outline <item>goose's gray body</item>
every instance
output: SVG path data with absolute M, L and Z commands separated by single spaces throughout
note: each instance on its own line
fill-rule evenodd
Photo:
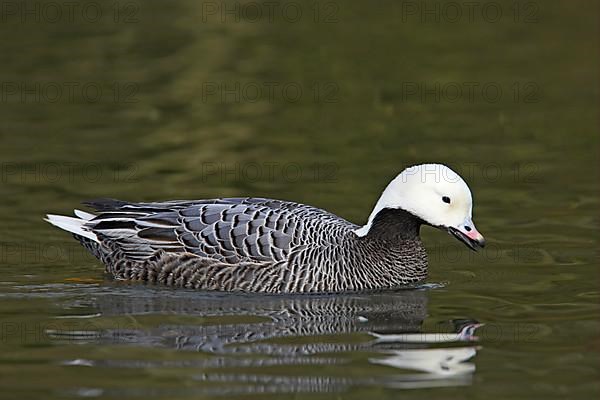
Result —
M 171 286 L 209 290 L 278 293 L 316 293 L 389 289 L 423 280 L 427 274 L 427 256 L 419 237 L 419 228 L 423 221 L 404 211 L 387 209 L 377 215 L 368 234 L 362 237 L 354 233 L 358 226 L 326 211 L 310 206 L 291 202 L 258 198 L 225 198 L 199 201 L 174 201 L 159 203 L 129 203 L 116 200 L 99 200 L 86 203 L 97 210 L 97 214 L 77 213 L 83 234 L 68 228 L 83 245 L 106 265 L 107 272 L 117 279 L 165 284 Z

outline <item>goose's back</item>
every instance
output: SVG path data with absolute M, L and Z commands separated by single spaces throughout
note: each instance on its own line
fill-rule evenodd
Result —
M 306 260 L 297 260 L 311 256 L 311 249 L 335 247 L 356 225 L 319 208 L 292 202 L 259 198 L 223 198 L 219 199 L 192 201 L 173 201 L 157 203 L 129 203 L 116 200 L 97 200 L 86 203 L 98 211 L 98 215 L 88 221 L 85 226 L 99 237 L 101 245 L 97 246 L 87 240 L 83 240 L 84 244 L 105 263 L 112 275 L 129 279 L 152 280 L 176 279 L 180 276 L 180 285 L 191 285 L 190 277 L 194 270 L 202 269 L 205 277 L 209 269 L 216 274 L 232 275 L 232 280 L 251 280 L 249 276 L 239 277 L 250 272 L 256 284 L 257 275 L 282 276 L 293 269 L 290 264 L 306 264 Z M 165 276 L 165 271 L 170 271 L 171 277 Z M 194 281 L 203 280 L 196 276 Z M 223 284 L 215 281 L 216 286 Z

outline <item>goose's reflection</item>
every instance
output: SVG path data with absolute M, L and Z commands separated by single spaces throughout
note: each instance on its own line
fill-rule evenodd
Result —
M 220 294 L 149 290 L 130 290 L 125 293 L 97 295 L 92 306 L 99 316 L 91 315 L 95 319 L 109 320 L 125 315 L 132 318 L 143 316 L 160 316 L 161 322 L 152 326 L 122 326 L 111 329 L 91 329 L 74 332 L 56 330 L 48 332 L 55 340 L 79 340 L 86 343 L 149 346 L 201 352 L 208 356 L 196 360 L 168 361 L 143 361 L 144 367 L 193 367 L 202 369 L 193 379 L 211 383 L 211 391 L 215 390 L 215 384 L 227 384 L 222 393 L 230 394 L 233 389 L 229 385 L 235 382 L 237 390 L 250 393 L 310 391 L 315 392 L 340 390 L 356 385 L 379 385 L 396 388 L 407 388 L 464 385 L 470 383 L 475 366 L 467 361 L 474 357 L 479 347 L 473 345 L 475 329 L 481 325 L 474 321 L 456 321 L 455 332 L 421 332 L 421 326 L 427 314 L 427 290 L 408 290 L 389 293 L 325 296 L 306 296 L 294 297 Z M 314 376 L 316 368 L 306 368 L 307 376 L 297 376 L 298 367 L 324 365 L 356 365 L 363 372 L 358 376 L 347 376 L 342 367 L 332 376 Z M 77 359 L 66 361 L 70 365 L 117 367 L 140 367 L 139 361 Z M 280 375 L 257 374 L 256 367 L 281 366 Z M 222 368 L 238 368 L 239 372 L 222 373 Z M 181 324 L 181 316 L 192 319 Z M 395 367 L 387 372 L 383 366 Z M 369 376 L 370 369 L 378 371 Z

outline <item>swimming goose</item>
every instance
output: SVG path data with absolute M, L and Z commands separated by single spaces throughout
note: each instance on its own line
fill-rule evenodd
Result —
M 89 251 L 106 265 L 106 271 L 118 280 L 139 281 L 206 290 L 276 293 L 325 293 L 388 289 L 423 281 L 427 275 L 427 255 L 419 235 L 421 225 L 428 225 L 447 231 L 475 251 L 485 245 L 484 239 L 472 223 L 472 197 L 468 186 L 459 175 L 446 166 L 438 164 L 424 164 L 405 169 L 390 182 L 381 195 L 364 226 L 358 226 L 324 210 L 304 204 L 263 198 L 225 198 L 206 200 L 133 203 L 110 199 L 103 199 L 86 202 L 96 213 L 75 210 L 75 217 L 47 215 L 48 222 L 73 234 Z

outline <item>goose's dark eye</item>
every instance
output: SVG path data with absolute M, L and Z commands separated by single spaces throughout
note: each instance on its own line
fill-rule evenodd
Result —
M 451 202 L 450 198 L 447 196 L 443 196 L 442 199 L 443 202 L 450 204 Z

